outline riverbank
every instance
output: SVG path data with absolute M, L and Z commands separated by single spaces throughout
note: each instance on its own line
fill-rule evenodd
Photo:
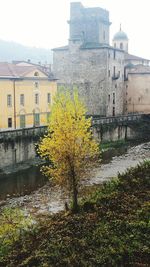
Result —
M 119 151 L 118 157 L 115 150 L 113 150 L 111 156 L 107 154 L 107 150 L 104 159 L 104 163 L 101 163 L 92 169 L 87 178 L 83 183 L 81 189 L 81 196 L 83 188 L 89 191 L 89 187 L 96 185 L 101 184 L 105 181 L 112 179 L 112 177 L 116 177 L 119 171 L 121 173 L 125 171 L 127 168 L 136 166 L 140 162 L 146 159 L 150 159 L 150 142 L 142 144 L 127 148 L 129 150 L 122 150 L 121 156 Z M 9 195 L 4 201 L 0 202 L 7 207 L 18 207 L 22 209 L 35 216 L 44 216 L 49 213 L 55 213 L 59 211 L 64 209 L 64 204 L 68 197 L 60 188 L 51 186 L 50 182 L 47 182 L 45 185 L 34 191 L 28 195 L 26 194 L 22 196 L 10 197 Z M 37 179 L 36 174 L 35 175 L 34 180 Z M 31 177 L 30 179 L 33 183 Z
M 118 178 L 105 183 L 84 201 L 82 203 L 80 213 L 75 215 L 69 212 L 67 213 L 62 212 L 52 216 L 45 216 L 44 219 L 40 219 L 39 224 L 35 226 L 34 231 L 26 233 L 18 240 L 14 242 L 13 247 L 0 263 L 0 267 L 12 267 L 16 266 L 25 267 L 50 267 L 80 267 L 99 267 L 97 266 L 126 267 L 130 266 L 139 267 L 148 267 L 150 260 L 150 229 L 149 225 L 150 211 L 150 160 L 129 170 L 123 174 L 118 176 Z
M 12 165 L 6 166 L 5 167 L 0 169 L 0 180 L 7 176 L 11 174 L 14 175 L 25 170 L 27 170 L 34 166 L 41 166 L 45 161 L 39 157 L 38 156 L 34 158 L 23 162 L 17 163 Z M 100 151 L 104 151 L 103 152 L 114 149 L 128 147 L 132 145 L 132 146 L 137 144 L 137 145 L 142 141 L 137 140 L 133 141 L 118 140 L 118 141 L 109 142 L 105 142 L 100 144 Z

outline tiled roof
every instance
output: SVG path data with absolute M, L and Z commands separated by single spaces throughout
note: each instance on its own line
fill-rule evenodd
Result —
M 69 48 L 69 46 L 67 44 L 66 46 L 58 47 L 59 48 L 55 48 L 51 49 L 54 51 L 61 50 L 68 50 Z
M 149 61 L 148 59 L 145 59 L 141 57 L 137 56 L 131 54 L 125 53 L 125 60 L 142 60 L 146 61 L 144 60 Z
M 5 62 L 4 63 L 0 62 L 0 77 L 8 77 L 17 78 L 25 76 L 26 74 L 34 70 L 38 68 L 36 68 L 33 66 L 17 66 L 17 65 Z
M 4 62 L 5 63 L 0 62 L 0 78 L 22 78 L 26 76 L 29 73 L 33 71 L 36 71 L 37 69 L 45 74 L 49 79 L 54 80 L 56 80 L 55 79 L 52 73 L 48 73 L 45 71 L 44 71 L 39 67 L 33 65 L 29 66 L 23 66 L 10 63 Z

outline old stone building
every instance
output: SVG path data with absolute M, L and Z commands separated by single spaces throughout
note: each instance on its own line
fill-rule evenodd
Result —
M 54 49 L 53 68 L 54 75 L 58 78 L 58 86 L 62 85 L 71 89 L 76 86 L 88 109 L 88 114 L 92 115 L 109 116 L 121 115 L 128 112 L 127 104 L 126 103 L 127 99 L 126 89 L 128 86 L 126 83 L 128 72 L 128 66 L 136 62 L 148 65 L 149 61 L 128 54 L 128 36 L 120 29 L 118 33 L 116 33 L 113 39 L 113 47 L 109 43 L 109 30 L 110 24 L 108 11 L 98 7 L 94 8 L 86 8 L 79 2 L 72 2 L 70 8 L 70 20 L 68 21 L 70 29 L 70 34 L 68 44 L 67 46 L 56 48 Z

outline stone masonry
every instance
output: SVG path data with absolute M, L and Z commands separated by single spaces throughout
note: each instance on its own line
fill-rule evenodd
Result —
M 100 8 L 85 8 L 79 3 L 71 3 L 70 18 L 69 24 L 70 26 L 70 37 L 68 46 L 57 48 L 54 49 L 54 62 L 53 69 L 54 73 L 58 79 L 58 87 L 62 85 L 71 89 L 76 86 L 78 89 L 80 95 L 84 100 L 88 110 L 88 114 L 92 115 L 109 116 L 119 115 L 123 113 L 123 97 L 124 75 L 124 50 L 112 48 L 109 44 L 109 12 Z

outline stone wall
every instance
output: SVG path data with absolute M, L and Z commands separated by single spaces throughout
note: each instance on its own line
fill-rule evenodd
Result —
M 107 116 L 119 115 L 123 115 L 124 97 L 124 52 L 120 50 L 110 49 L 109 48 L 108 63 L 108 77 L 109 75 L 108 81 L 108 85 L 107 104 Z M 114 115 L 113 112 L 113 107 L 114 109 Z
M 93 129 L 94 135 L 97 139 L 98 141 L 103 142 L 113 141 L 122 140 L 150 140 L 150 134 L 149 136 L 150 130 L 150 114 L 139 114 L 135 115 L 131 115 L 114 117 L 103 118 L 99 119 L 95 119 L 91 122 L 93 122 Z
M 79 44 L 70 44 L 68 48 L 63 50 L 59 49 L 54 50 L 54 73 L 58 79 L 58 86 L 62 85 L 71 89 L 75 86 L 77 86 L 80 95 L 84 100 L 88 110 L 88 114 L 94 115 L 109 116 L 113 116 L 113 106 L 115 109 L 115 115 L 123 114 L 123 101 L 124 67 L 123 62 L 124 56 L 123 52 L 109 47 L 105 47 L 89 49 L 81 48 Z M 113 105 L 113 94 L 115 94 L 115 102 Z M 115 68 L 115 74 L 114 71 L 114 66 Z
M 54 52 L 54 72 L 57 76 L 59 80 L 58 81 L 58 86 L 63 85 L 66 87 L 73 88 L 75 85 L 79 90 L 79 94 L 84 101 L 87 106 L 89 114 L 100 114 L 104 116 L 106 112 L 104 103 L 106 102 L 105 93 L 104 89 L 102 89 L 106 87 L 107 63 L 107 49 L 95 49 L 92 51 L 89 49 L 81 49 L 75 45 L 75 46 L 72 45 L 68 50 L 62 51 Z
M 31 128 L 16 130 L 1 132 L 0 133 L 0 169 L 2 169 L 8 166 L 16 165 L 16 164 L 34 159 L 36 155 L 35 146 L 36 143 L 39 139 L 44 133 L 46 129 L 46 127 L 40 127 L 36 128 Z
M 109 28 L 110 24 L 109 19 L 109 13 L 108 11 L 101 8 L 86 8 L 79 2 L 75 2 L 70 4 L 70 21 L 68 22 L 70 25 L 70 35 L 69 39 L 72 41 L 80 40 L 84 43 L 90 42 L 94 43 L 109 44 Z
M 112 126 L 105 128 L 107 127 L 103 126 L 100 128 L 94 129 L 94 135 L 96 136 L 97 140 L 104 143 L 107 142 L 111 142 L 121 140 L 135 140 L 140 139 L 139 136 L 138 132 L 133 128 L 132 128 L 129 126 L 121 125 L 123 126 Z
M 54 49 L 53 60 L 53 68 L 54 74 L 58 79 L 58 87 L 62 85 L 71 89 L 75 86 L 78 86 L 79 93 L 85 102 L 89 114 L 93 115 L 108 116 L 123 114 L 123 99 L 124 77 L 124 51 L 109 46 L 109 12 L 101 8 L 84 8 L 80 2 L 71 3 L 69 27 L 70 25 L 70 37 L 68 46 Z

